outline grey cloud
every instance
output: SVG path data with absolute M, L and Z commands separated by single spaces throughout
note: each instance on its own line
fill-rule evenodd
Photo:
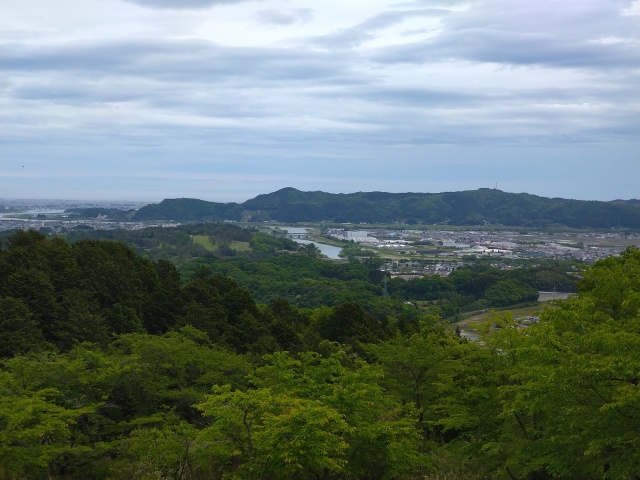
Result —
M 374 61 L 387 64 L 400 63 L 422 63 L 458 60 L 516 65 L 538 65 L 556 67 L 599 69 L 603 67 L 626 67 L 640 63 L 640 48 L 634 43 L 603 44 L 573 41 L 550 35 L 491 31 L 477 29 L 460 31 L 458 36 L 454 38 L 448 35 L 437 39 L 378 49 L 371 57 Z
M 375 60 L 423 62 L 456 59 L 501 63 L 510 65 L 591 66 L 624 65 L 633 54 L 625 44 L 589 44 L 587 39 L 611 33 L 612 14 L 588 35 L 567 21 L 561 38 L 538 21 L 521 30 L 494 11 L 456 12 L 445 16 L 443 12 L 422 9 L 375 16 L 339 34 L 313 41 L 324 41 L 329 51 L 297 48 L 226 47 L 200 40 L 136 40 L 93 43 L 79 42 L 38 47 L 13 44 L 0 46 L 2 68 L 10 82 L 3 87 L 6 97 L 15 100 L 21 110 L 11 114 L 12 119 L 21 114 L 38 129 L 28 102 L 40 101 L 40 105 L 72 105 L 84 134 L 89 132 L 97 138 L 115 137 L 119 143 L 163 144 L 190 141 L 199 145 L 214 141 L 243 148 L 254 145 L 257 157 L 262 146 L 283 155 L 305 155 L 310 144 L 324 148 L 373 148 L 399 144 L 409 145 L 486 142 L 524 143 L 536 140 L 591 141 L 637 137 L 637 129 L 629 127 L 638 112 L 621 110 L 615 103 L 626 104 L 637 99 L 637 75 L 604 68 L 599 78 L 589 72 L 588 87 L 564 85 L 551 89 L 502 88 L 470 89 L 431 85 L 427 76 L 420 85 L 416 77 L 404 77 L 405 86 L 388 79 L 385 67 L 372 70 L 360 53 L 341 48 L 415 16 L 440 15 L 446 25 L 442 33 L 432 40 L 378 51 Z M 85 121 L 83 115 L 99 103 L 133 102 L 126 111 L 140 116 L 132 119 L 115 117 L 113 123 L 105 125 L 104 111 Z M 586 102 L 597 104 L 605 113 L 584 115 L 567 107 Z M 238 127 L 219 125 L 210 119 L 235 120 Z M 567 19 L 559 14 L 547 21 L 561 23 Z M 318 128 L 296 124 L 317 120 Z M 563 120 L 563 129 L 552 128 Z M 596 15 L 588 10 L 586 18 Z
M 126 110 L 134 110 L 144 116 L 159 113 L 174 115 L 177 123 L 182 114 L 202 119 L 215 118 L 238 122 L 246 119 L 275 118 L 299 115 L 317 115 L 318 111 L 302 112 L 293 108 L 291 101 L 309 103 L 303 90 L 364 84 L 366 78 L 352 72 L 348 57 L 322 52 L 307 52 L 283 49 L 222 47 L 203 41 L 138 41 L 95 43 L 78 42 L 46 47 L 11 46 L 2 50 L 9 53 L 3 59 L 2 69 L 9 75 L 2 89 L 4 97 L 13 99 L 20 108 L 28 111 L 31 107 L 24 102 L 38 102 L 39 106 L 50 105 L 100 111 L 100 104 L 130 103 Z M 284 101 L 289 106 L 283 110 Z
M 277 25 L 288 25 L 296 23 L 302 23 L 310 21 L 313 17 L 313 13 L 311 9 L 302 8 L 304 9 L 284 10 L 264 10 L 257 13 L 258 20 L 262 23 Z
M 525 33 L 488 31 L 479 29 L 462 31 L 460 37 L 454 42 L 436 41 L 432 46 L 446 56 L 482 62 L 503 63 L 521 65 L 544 65 L 562 67 L 581 67 L 592 68 L 624 66 L 640 61 L 640 51 L 636 45 L 620 44 L 591 44 L 584 41 L 542 33 Z
M 455 108 L 462 105 L 476 104 L 487 101 L 487 96 L 477 92 L 469 93 L 451 90 L 431 88 L 411 88 L 365 86 L 346 90 L 327 92 L 317 95 L 326 98 L 353 98 L 363 100 L 374 104 L 392 106 L 401 108 L 412 107 L 418 109 L 436 107 L 446 107 Z
M 395 4 L 394 7 L 403 8 L 425 8 L 425 7 L 437 9 L 441 8 L 443 9 L 453 7 L 451 6 L 465 5 L 469 3 L 469 0 L 442 0 L 438 1 L 432 0 L 415 0 L 411 1 L 401 2 Z
M 507 4 L 497 0 L 474 3 L 468 10 L 450 15 L 443 19 L 444 27 L 440 35 L 432 39 L 414 43 L 380 49 L 373 57 L 375 61 L 386 63 L 421 63 L 454 60 L 522 65 L 542 65 L 574 68 L 624 67 L 640 62 L 640 37 L 636 18 L 623 16 L 619 13 L 628 2 L 614 1 L 607 3 L 590 1 L 574 2 L 561 8 L 555 2 L 515 0 Z M 598 39 L 623 38 L 622 42 L 598 43 Z
M 415 0 L 404 3 L 410 5 L 418 5 L 423 6 L 427 5 L 434 8 L 443 8 L 460 5 L 465 5 L 470 3 L 470 0 Z
M 63 78 L 56 81 L 49 78 L 45 84 L 39 83 L 26 85 L 22 85 L 11 88 L 11 96 L 23 100 L 47 100 L 63 104 L 82 104 L 89 102 L 93 104 L 98 103 L 113 103 L 130 101 L 140 99 L 139 92 L 129 86 L 127 89 L 117 88 L 105 89 L 103 85 L 89 85 L 76 83 L 70 86 L 67 78 Z
M 340 30 L 331 34 L 311 39 L 310 43 L 319 46 L 333 48 L 352 48 L 374 38 L 377 31 L 390 27 L 411 18 L 422 17 L 435 17 L 439 18 L 450 14 L 451 12 L 447 10 L 435 8 L 423 8 L 419 9 L 410 9 L 389 11 L 373 16 L 361 23 L 352 27 Z
M 471 89 L 450 88 L 405 88 L 372 85 L 367 87 L 340 90 L 321 94 L 324 101 L 347 102 L 357 99 L 376 109 L 377 115 L 367 115 L 368 109 L 359 117 L 347 110 L 342 116 L 347 121 L 365 122 L 378 127 L 373 138 L 366 140 L 378 144 L 471 143 L 484 140 L 508 143 L 528 143 L 532 141 L 554 142 L 615 141 L 634 138 L 634 134 L 637 114 L 633 106 L 621 109 L 620 104 L 638 96 L 632 85 L 621 86 L 619 92 L 612 86 L 558 88 L 495 88 Z
M 610 105 L 623 103 L 638 95 L 634 83 L 628 84 L 593 87 L 573 87 L 569 89 L 557 88 L 500 88 L 458 88 L 434 87 L 426 88 L 365 85 L 336 89 L 315 94 L 320 98 L 357 99 L 376 104 L 404 109 L 408 107 L 416 109 L 441 108 L 449 109 L 464 108 L 486 108 L 493 111 L 496 107 L 505 107 L 521 105 L 580 105 L 585 104 Z
M 103 75 L 111 77 L 119 75 L 131 75 L 170 80 L 217 82 L 235 78 L 241 83 L 246 79 L 260 79 L 264 81 L 311 81 L 321 79 L 327 81 L 353 83 L 358 77 L 350 73 L 351 65 L 346 57 L 325 52 L 308 52 L 285 49 L 250 47 L 222 47 L 203 41 L 183 40 L 161 41 L 150 40 L 144 41 L 137 40 L 124 42 L 98 43 L 75 43 L 46 47 L 31 47 L 11 45 L 3 45 L 3 70 L 8 71 L 50 71 L 54 72 L 75 71 L 82 75 Z
M 238 3 L 248 0 L 123 0 L 125 1 L 149 8 L 168 9 L 182 10 L 191 9 L 202 9 L 209 8 L 216 5 Z

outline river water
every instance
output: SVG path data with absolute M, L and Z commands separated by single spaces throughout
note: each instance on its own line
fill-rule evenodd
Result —
M 313 243 L 321 252 L 321 253 L 325 255 L 331 259 L 340 259 L 339 254 L 342 250 L 342 248 L 331 245 L 319 243 L 314 241 L 307 240 L 301 239 L 292 239 L 296 242 L 302 244 L 309 244 Z
M 329 258 L 335 260 L 340 259 L 339 254 L 342 250 L 342 248 L 331 245 L 321 243 L 313 241 L 301 239 L 297 239 L 291 239 L 298 243 L 307 245 L 313 243 L 321 252 Z M 308 229 L 301 227 L 281 226 L 281 228 L 289 233 L 296 234 L 304 234 L 308 233 Z

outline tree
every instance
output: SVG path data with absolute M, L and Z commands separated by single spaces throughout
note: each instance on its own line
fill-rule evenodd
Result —
M 376 319 L 369 314 L 356 302 L 345 302 L 335 307 L 330 315 L 326 317 L 322 316 L 318 325 L 318 330 L 321 336 L 327 340 L 355 345 L 359 341 L 365 342 L 375 340 L 375 332 L 379 330 Z
M 343 478 L 373 478 L 384 479 L 419 470 L 423 464 L 423 458 L 418 450 L 419 436 L 415 426 L 416 412 L 412 403 L 402 404 L 389 395 L 379 386 L 381 371 L 355 357 L 349 357 L 338 347 L 326 343 L 322 348 L 333 352 L 323 356 L 314 352 L 301 352 L 297 358 L 282 351 L 265 357 L 269 363 L 256 371 L 254 382 L 258 388 L 269 388 L 273 394 L 286 394 L 294 397 L 316 401 L 335 411 L 344 418 L 350 428 L 341 434 L 347 445 L 344 456 L 347 461 L 341 471 Z
M 10 297 L 8 298 L 0 298 L 0 357 L 9 357 L 26 353 L 33 348 L 38 346 L 43 339 L 41 330 L 38 324 L 33 318 L 27 306 L 20 300 Z
M 420 469 L 422 460 L 416 449 L 418 438 L 410 406 L 402 406 L 386 395 L 377 384 L 379 371 L 338 351 L 325 358 L 316 353 L 306 352 L 296 358 L 284 352 L 266 356 L 267 364 L 250 377 L 254 387 L 246 390 L 234 390 L 229 386 L 215 387 L 206 400 L 198 406 L 211 421 L 201 435 L 201 440 L 222 473 L 238 472 L 242 478 L 279 478 L 326 479 L 339 477 L 347 479 L 390 478 Z
M 51 399 L 57 395 L 56 389 L 46 389 L 32 394 L 20 395 L 0 395 L 0 466 L 0 472 L 4 478 L 48 478 L 48 472 L 55 469 L 54 465 L 57 460 L 66 455 L 78 455 L 87 452 L 87 447 L 75 445 L 71 442 L 73 425 L 84 415 L 91 413 L 96 407 L 66 408 L 56 405 Z
M 148 332 L 154 334 L 159 334 L 164 333 L 175 326 L 177 317 L 182 311 L 184 304 L 184 298 L 182 288 L 182 283 L 179 272 L 173 264 L 166 260 L 161 259 L 154 265 L 159 283 L 158 288 L 153 291 L 146 308 L 142 319 L 145 327 Z
M 37 479 L 54 478 L 64 471 L 71 474 L 81 465 L 85 465 L 92 457 L 90 443 L 96 442 L 96 437 L 92 437 L 88 427 L 102 402 L 100 387 L 95 374 L 96 370 L 83 361 L 51 353 L 47 354 L 40 353 L 24 357 L 18 356 L 5 361 L 0 376 L 0 478 L 32 478 Z M 105 380 L 108 375 L 106 369 L 100 372 Z M 101 357 L 93 355 L 93 360 L 97 363 Z
M 433 415 L 432 407 L 438 401 L 440 384 L 443 376 L 450 374 L 452 368 L 463 356 L 468 345 L 453 335 L 447 334 L 440 328 L 423 324 L 419 333 L 407 336 L 398 333 L 394 338 L 382 342 L 366 345 L 365 350 L 368 354 L 372 355 L 376 362 L 383 366 L 385 373 L 382 383 L 404 403 L 413 402 L 417 408 L 417 418 L 425 439 L 430 441 L 439 440 L 438 433 L 433 428 L 438 417 Z
M 538 291 L 529 286 L 516 281 L 507 280 L 503 280 L 496 283 L 487 289 L 485 293 L 485 298 L 491 306 L 501 307 L 526 302 L 535 302 L 538 298 Z
M 134 479 L 171 478 L 177 480 L 183 480 L 207 477 L 207 472 L 203 470 L 204 464 L 200 461 L 196 439 L 197 433 L 196 428 L 192 424 L 180 419 L 171 412 L 161 412 L 147 417 L 137 418 L 130 423 L 132 430 L 119 444 L 117 449 L 118 455 L 110 469 L 110 478 Z
M 55 319 L 49 327 L 48 331 L 50 340 L 65 350 L 69 350 L 75 345 L 82 342 L 93 342 L 104 345 L 109 342 L 109 329 L 107 323 L 100 313 L 100 309 L 96 301 L 91 298 L 89 292 L 72 289 L 65 292 L 56 306 L 55 311 Z
M 4 283 L 3 296 L 19 299 L 28 307 L 29 311 L 47 337 L 50 330 L 50 326 L 54 316 L 55 303 L 56 301 L 54 288 L 50 281 L 46 272 L 40 269 L 31 268 L 15 270 L 7 277 Z
M 510 478 L 529 479 L 635 478 L 640 475 L 640 441 L 637 433 L 640 429 L 640 361 L 634 352 L 640 351 L 640 316 L 637 306 L 640 290 L 640 254 L 637 249 L 629 249 L 618 258 L 608 258 L 587 271 L 578 296 L 545 311 L 539 323 L 520 330 L 509 317 L 502 319 L 502 328 L 486 337 L 486 347 L 476 350 L 474 362 L 465 361 L 459 374 L 442 378 L 443 394 L 437 407 L 444 429 L 459 429 L 464 452 L 476 458 L 477 463 L 495 472 L 504 471 Z M 475 373 L 481 365 L 483 374 Z
M 228 470 L 233 463 L 241 463 L 240 474 L 247 478 L 265 478 L 284 479 L 314 476 L 323 478 L 341 471 L 345 463 L 345 452 L 347 447 L 342 434 L 350 429 L 343 418 L 336 411 L 317 401 L 292 397 L 284 393 L 273 394 L 269 388 L 250 389 L 245 392 L 233 390 L 228 386 L 214 387 L 213 391 L 199 407 L 207 416 L 213 418 L 213 423 L 200 434 L 214 461 L 222 471 Z

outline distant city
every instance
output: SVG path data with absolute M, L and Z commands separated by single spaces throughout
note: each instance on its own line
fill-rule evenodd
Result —
M 306 238 L 306 242 L 312 240 L 322 246 L 323 241 L 337 240 L 353 242 L 364 249 L 370 249 L 385 259 L 384 269 L 393 274 L 406 276 L 447 275 L 463 261 L 472 258 L 490 258 L 495 260 L 495 266 L 499 268 L 510 268 L 514 260 L 531 259 L 550 259 L 567 260 L 589 264 L 612 255 L 617 255 L 630 245 L 640 246 L 640 233 L 633 231 L 586 231 L 548 232 L 529 229 L 497 230 L 448 228 L 445 224 L 435 229 L 413 228 L 370 228 L 366 225 L 346 226 L 342 228 L 321 227 L 313 229 L 292 228 L 290 236 Z M 78 229 L 109 230 L 138 230 L 151 227 L 175 227 L 181 222 L 157 221 L 117 221 L 100 215 L 96 218 L 82 218 L 68 210 L 73 209 L 91 208 L 114 209 L 125 211 L 136 210 L 147 204 L 139 202 L 88 202 L 68 200 L 0 200 L 0 231 L 35 229 L 52 234 L 59 234 Z M 274 221 L 251 224 L 270 232 L 274 232 Z M 276 231 L 287 231 L 287 224 L 282 224 Z M 313 238 L 307 234 L 312 231 L 316 233 Z
M 569 232 L 559 233 L 500 231 L 496 232 L 486 231 L 426 230 L 365 230 L 330 229 L 327 233 L 336 239 L 352 241 L 364 248 L 371 248 L 380 253 L 385 260 L 382 269 L 390 274 L 407 280 L 428 275 L 447 276 L 463 262 L 473 259 L 486 258 L 491 260 L 491 266 L 503 270 L 507 270 L 521 267 L 517 260 L 551 259 L 572 261 L 579 263 L 591 264 L 601 259 L 620 254 L 628 245 L 640 246 L 640 235 L 636 233 Z M 384 251 L 394 254 L 385 258 Z
M 48 232 L 57 234 L 79 226 L 88 227 L 98 230 L 112 230 L 117 229 L 136 230 L 149 227 L 150 223 L 112 221 L 101 218 L 80 220 L 77 215 L 70 214 L 66 211 L 73 208 L 94 208 L 117 209 L 125 211 L 139 208 L 147 204 L 146 202 L 104 202 L 69 200 L 32 200 L 22 199 L 18 200 L 0 199 L 0 231 L 14 230 L 35 229 L 39 230 L 44 229 Z

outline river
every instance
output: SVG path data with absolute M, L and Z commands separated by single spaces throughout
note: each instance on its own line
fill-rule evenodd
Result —
M 339 255 L 343 248 L 331 245 L 319 243 L 314 241 L 299 239 L 292 239 L 296 242 L 302 244 L 309 244 L 313 243 L 321 252 L 321 253 L 325 255 L 331 259 L 340 259 Z
M 327 244 L 325 244 L 314 241 L 293 238 L 294 241 L 301 244 L 309 244 L 313 243 L 321 252 L 329 258 L 335 260 L 340 259 L 339 255 L 343 248 Z M 309 229 L 301 227 L 294 227 L 285 225 L 280 227 L 281 228 L 289 233 L 296 234 L 307 234 Z

